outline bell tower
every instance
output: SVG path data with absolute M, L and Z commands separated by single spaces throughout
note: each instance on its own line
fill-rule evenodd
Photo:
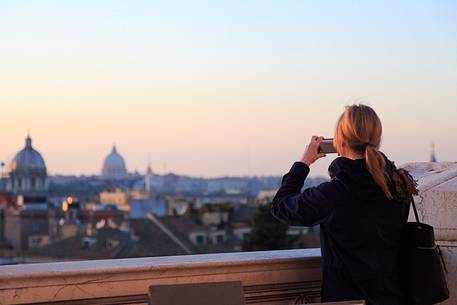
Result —
M 437 162 L 436 156 L 435 153 L 435 145 L 433 141 L 431 144 L 431 148 L 430 161 L 428 162 Z

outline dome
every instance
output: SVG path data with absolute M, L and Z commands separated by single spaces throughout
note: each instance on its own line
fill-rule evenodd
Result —
M 11 164 L 11 173 L 18 175 L 46 175 L 47 173 L 45 162 L 41 154 L 32 147 L 32 139 L 28 136 L 26 139 L 26 143 L 25 148 L 18 152 L 13 160 Z
M 127 177 L 127 172 L 125 163 L 124 159 L 117 151 L 116 146 L 113 146 L 112 152 L 106 157 L 103 166 L 102 173 L 102 177 L 108 179 L 116 179 L 123 178 Z

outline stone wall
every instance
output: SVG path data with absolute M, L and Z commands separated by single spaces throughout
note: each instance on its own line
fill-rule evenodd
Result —
M 319 300 L 321 275 L 320 249 L 305 249 L 299 250 L 270 251 L 161 257 L 109 260 L 5 266 L 0 267 L 0 304 L 91 304 L 95 305 L 134 304 L 147 304 L 148 287 L 152 285 L 208 282 L 221 281 L 241 281 L 244 289 L 246 304 L 279 305 L 289 305 L 297 302 L 313 302 Z

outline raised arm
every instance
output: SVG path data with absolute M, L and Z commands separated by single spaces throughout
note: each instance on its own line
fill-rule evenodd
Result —
M 326 155 L 317 151 L 322 141 L 322 137 L 313 136 L 309 144 L 306 148 L 300 162 L 295 162 L 291 169 L 283 178 L 281 186 L 273 200 L 271 207 L 272 214 L 278 219 L 291 225 L 311 226 L 318 223 L 322 222 L 331 212 L 332 199 L 331 199 L 334 187 L 332 182 L 328 183 L 324 183 L 317 187 L 307 189 L 301 192 L 305 180 L 310 170 L 309 166 L 317 160 Z
M 336 181 L 323 183 L 317 187 L 308 188 L 301 192 L 305 180 L 310 171 L 309 166 L 302 162 L 295 162 L 289 172 L 283 178 L 281 186 L 271 204 L 271 213 L 278 219 L 290 225 L 303 226 L 310 226 L 321 223 L 331 214 L 334 203 L 339 188 Z

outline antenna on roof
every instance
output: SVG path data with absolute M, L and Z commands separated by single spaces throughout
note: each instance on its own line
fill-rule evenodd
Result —
M 151 155 L 152 154 L 148 153 L 148 160 L 146 172 L 146 175 L 150 175 L 152 174 L 151 159 Z

